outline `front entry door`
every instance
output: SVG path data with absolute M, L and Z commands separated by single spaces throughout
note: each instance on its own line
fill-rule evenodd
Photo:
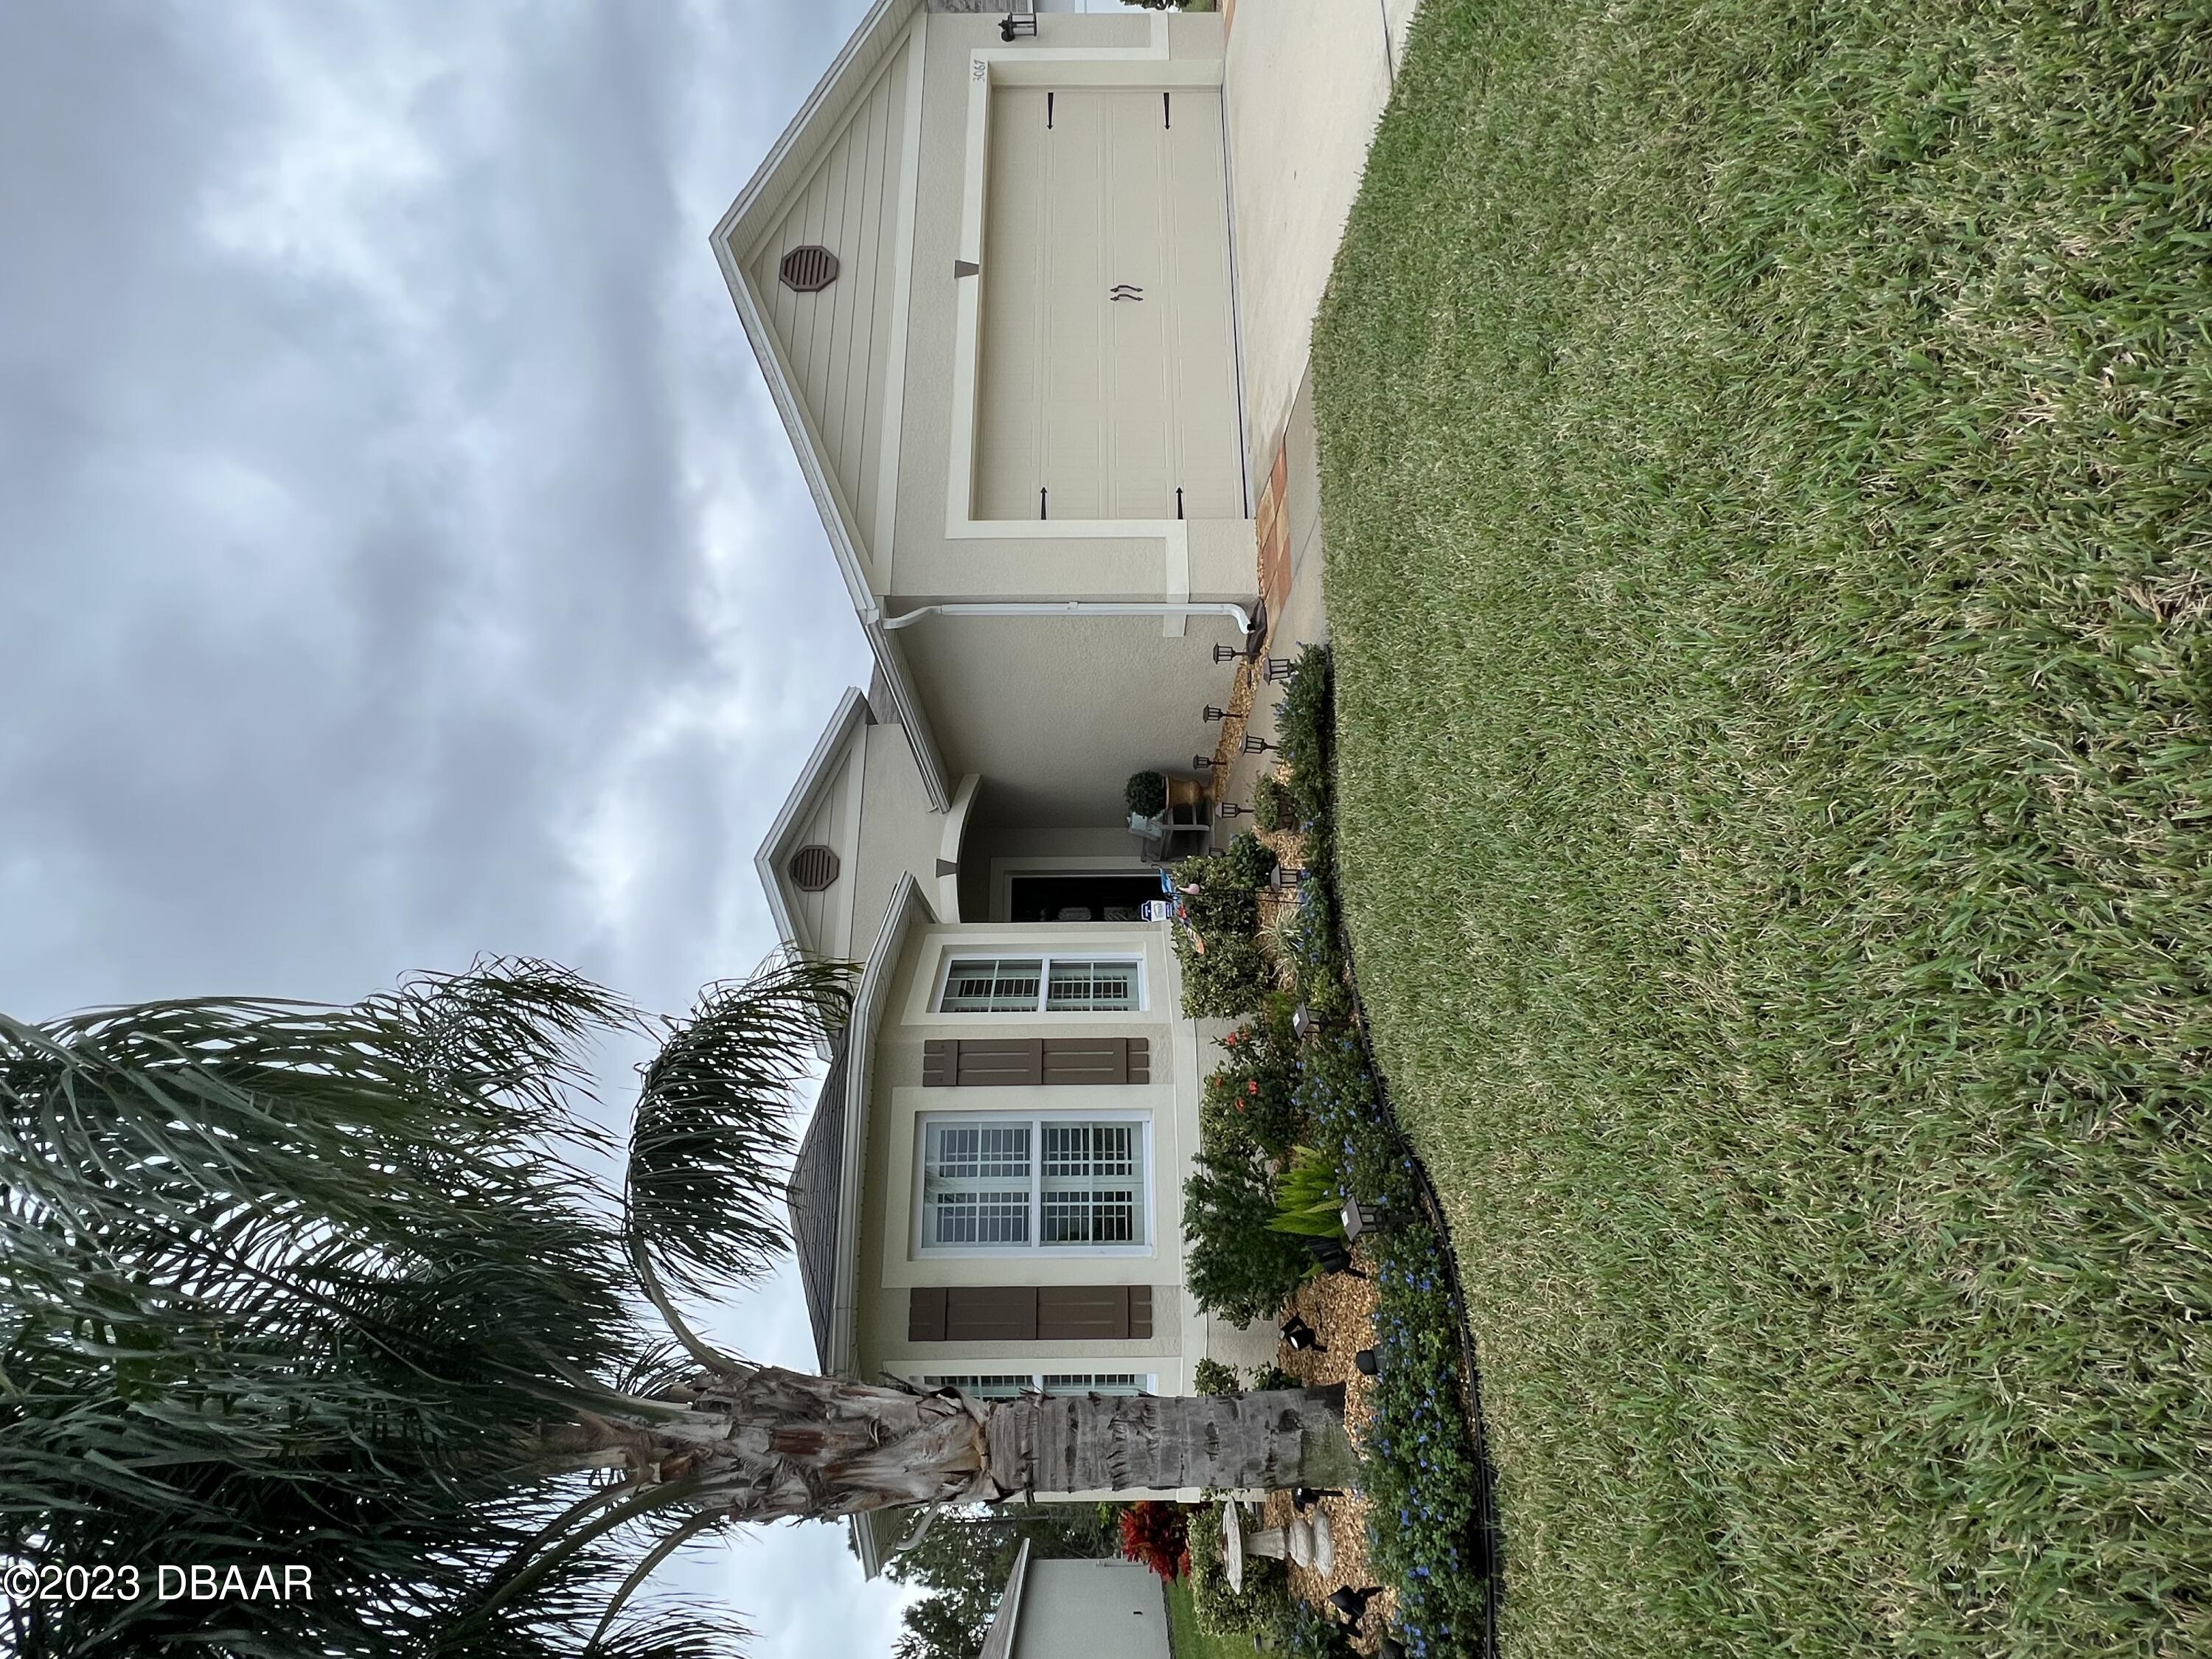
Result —
M 984 252 L 975 512 L 977 518 L 1097 520 L 1243 516 L 1219 94 L 1217 89 L 1014 88 L 993 95 Z

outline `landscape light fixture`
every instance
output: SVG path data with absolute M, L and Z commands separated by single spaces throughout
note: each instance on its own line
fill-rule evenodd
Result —
M 1212 647 L 1212 658 L 1216 664 L 1237 661 L 1243 659 L 1244 653 L 1235 647 L 1217 643 Z
M 1345 1585 L 1328 1598 L 1328 1604 L 1344 1616 L 1348 1623 L 1357 1625 L 1364 1615 L 1369 1603 L 1380 1591 L 1379 1585 L 1358 1589 Z
M 1297 665 L 1294 659 L 1268 658 L 1264 672 L 1264 678 L 1267 684 L 1286 683 L 1294 678 L 1297 672 Z
M 1271 888 L 1279 895 L 1286 890 L 1294 890 L 1302 887 L 1308 872 L 1301 867 L 1287 867 L 1279 864 L 1270 874 L 1269 881 Z
M 1357 1351 L 1354 1356 L 1354 1366 L 1362 1375 L 1372 1378 L 1379 1374 L 1380 1367 L 1376 1351 L 1371 1346 Z
M 1212 757 L 1194 754 L 1192 763 L 1194 769 L 1201 771 L 1210 770 L 1215 763 Z
M 1283 1340 L 1294 1352 L 1328 1352 L 1326 1346 L 1321 1342 L 1318 1333 L 1300 1316 L 1294 1314 L 1280 1324 L 1279 1330 Z
M 1259 754 L 1278 750 L 1279 746 L 1266 738 L 1248 732 L 1242 738 L 1242 751 L 1247 754 Z
M 1216 808 L 1217 817 L 1223 818 L 1234 818 L 1249 814 L 1250 809 L 1243 805 L 1234 803 L 1223 803 Z
M 1202 717 L 1206 723 L 1220 723 L 1227 719 L 1226 711 L 1218 707 L 1208 705 L 1203 709 Z

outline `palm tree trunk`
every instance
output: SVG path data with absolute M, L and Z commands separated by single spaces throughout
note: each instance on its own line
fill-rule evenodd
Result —
M 546 1436 L 542 1451 L 572 1460 L 605 1451 L 621 1451 L 635 1482 L 690 1485 L 695 1506 L 743 1521 L 842 1516 L 885 1507 L 1107 1490 L 1127 1492 L 1342 1486 L 1353 1480 L 1357 1463 L 1342 1425 L 1342 1389 L 1284 1391 L 1215 1397 L 1052 1396 L 981 1403 L 952 1393 L 927 1395 L 770 1368 L 697 1382 L 690 1408 L 663 1419 L 594 1418 Z
M 1342 1423 L 1343 1388 L 1188 1398 L 1139 1396 L 1031 1396 L 993 1405 L 987 1425 L 990 1474 L 1000 1493 L 1060 1493 L 1096 1490 L 1168 1492 L 1183 1488 L 1263 1489 L 1354 1485 L 1358 1464 Z

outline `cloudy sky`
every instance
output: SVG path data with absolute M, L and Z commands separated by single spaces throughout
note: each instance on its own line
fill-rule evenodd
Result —
M 749 859 L 841 688 L 866 678 L 865 652 L 812 509 L 707 245 L 708 233 L 864 10 L 863 0 L 380 0 L 24 1 L 0 10 L 0 1007 L 21 1018 L 164 994 L 250 992 L 348 1000 L 415 967 L 459 967 L 484 950 L 556 957 L 653 1007 L 680 1010 L 703 981 L 749 969 L 775 942 Z M 836 1528 L 767 1533 L 684 1571 L 747 1615 L 769 1659 L 884 1652 L 898 1598 L 860 1582 Z M 782 1280 L 734 1308 L 723 1325 L 756 1357 L 812 1364 L 796 1284 Z

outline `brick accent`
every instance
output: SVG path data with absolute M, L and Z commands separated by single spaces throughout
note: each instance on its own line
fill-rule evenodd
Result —
M 1279 446 L 1258 506 L 1256 523 L 1261 592 L 1271 619 L 1282 616 L 1291 586 L 1290 514 L 1287 507 L 1287 443 Z

